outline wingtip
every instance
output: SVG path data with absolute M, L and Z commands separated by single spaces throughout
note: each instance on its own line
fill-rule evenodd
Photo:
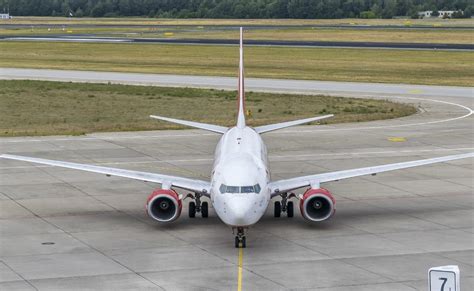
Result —
M 4 154 L 0 154 L 0 158 L 6 159 L 10 159 L 16 157 L 14 155 Z

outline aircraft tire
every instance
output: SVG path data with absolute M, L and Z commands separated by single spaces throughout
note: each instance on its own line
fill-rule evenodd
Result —
M 294 215 L 294 205 L 293 201 L 289 201 L 287 204 L 287 216 L 288 218 L 292 218 Z
M 208 216 L 208 202 L 202 202 L 201 208 L 201 212 L 202 218 L 207 218 Z
M 281 202 L 279 201 L 275 201 L 274 206 L 274 217 L 279 218 L 281 215 Z
M 196 206 L 195 202 L 190 202 L 189 205 L 189 210 L 188 208 L 189 216 L 190 218 L 194 218 L 196 214 Z

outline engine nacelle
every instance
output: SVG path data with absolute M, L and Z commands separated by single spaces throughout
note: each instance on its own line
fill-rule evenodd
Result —
M 309 220 L 317 222 L 326 220 L 330 218 L 335 212 L 335 199 L 327 189 L 321 188 L 316 189 L 308 189 L 303 195 L 303 197 L 300 201 L 300 210 L 303 217 Z
M 157 189 L 148 197 L 146 205 L 146 211 L 149 216 L 155 220 L 162 222 L 170 222 L 176 220 L 180 216 L 182 208 L 182 202 L 179 198 L 178 194 L 174 190 Z

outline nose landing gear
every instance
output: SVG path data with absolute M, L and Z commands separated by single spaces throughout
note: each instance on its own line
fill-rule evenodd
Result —
M 281 201 L 275 201 L 274 204 L 274 217 L 281 217 L 282 212 L 286 213 L 288 218 L 292 218 L 294 215 L 294 205 L 293 201 L 287 201 L 290 199 L 297 196 L 293 193 L 287 194 L 289 193 L 281 193 L 280 196 L 282 197 Z
M 233 232 L 235 233 L 235 229 L 237 229 L 237 233 L 235 237 L 235 247 L 238 248 L 246 248 L 246 242 L 245 229 L 242 227 L 236 227 L 238 228 L 233 228 Z
M 194 218 L 196 215 L 196 213 L 201 213 L 202 218 L 207 218 L 208 216 L 208 202 L 201 202 L 201 198 L 202 194 L 200 193 L 195 193 L 195 195 L 189 194 L 185 198 L 190 198 L 194 200 L 189 203 L 188 213 L 190 218 Z

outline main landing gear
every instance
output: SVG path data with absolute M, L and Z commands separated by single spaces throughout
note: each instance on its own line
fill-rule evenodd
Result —
M 280 196 L 282 197 L 281 201 L 275 201 L 274 204 L 274 217 L 278 218 L 281 217 L 282 212 L 286 214 L 288 218 L 292 218 L 294 215 L 294 205 L 293 201 L 287 201 L 290 199 L 297 196 L 293 193 L 287 194 L 289 193 L 281 193 Z
M 237 228 L 233 228 L 233 232 L 235 233 L 235 229 L 237 230 L 237 233 L 235 237 L 235 247 L 238 248 L 246 248 L 246 242 L 245 229 L 242 227 L 237 227 Z
M 202 194 L 200 193 L 195 193 L 195 195 L 189 194 L 185 198 L 190 198 L 194 200 L 189 203 L 188 213 L 190 218 L 195 218 L 196 214 L 197 213 L 201 213 L 202 218 L 207 218 L 209 211 L 208 202 L 201 202 L 201 198 Z

